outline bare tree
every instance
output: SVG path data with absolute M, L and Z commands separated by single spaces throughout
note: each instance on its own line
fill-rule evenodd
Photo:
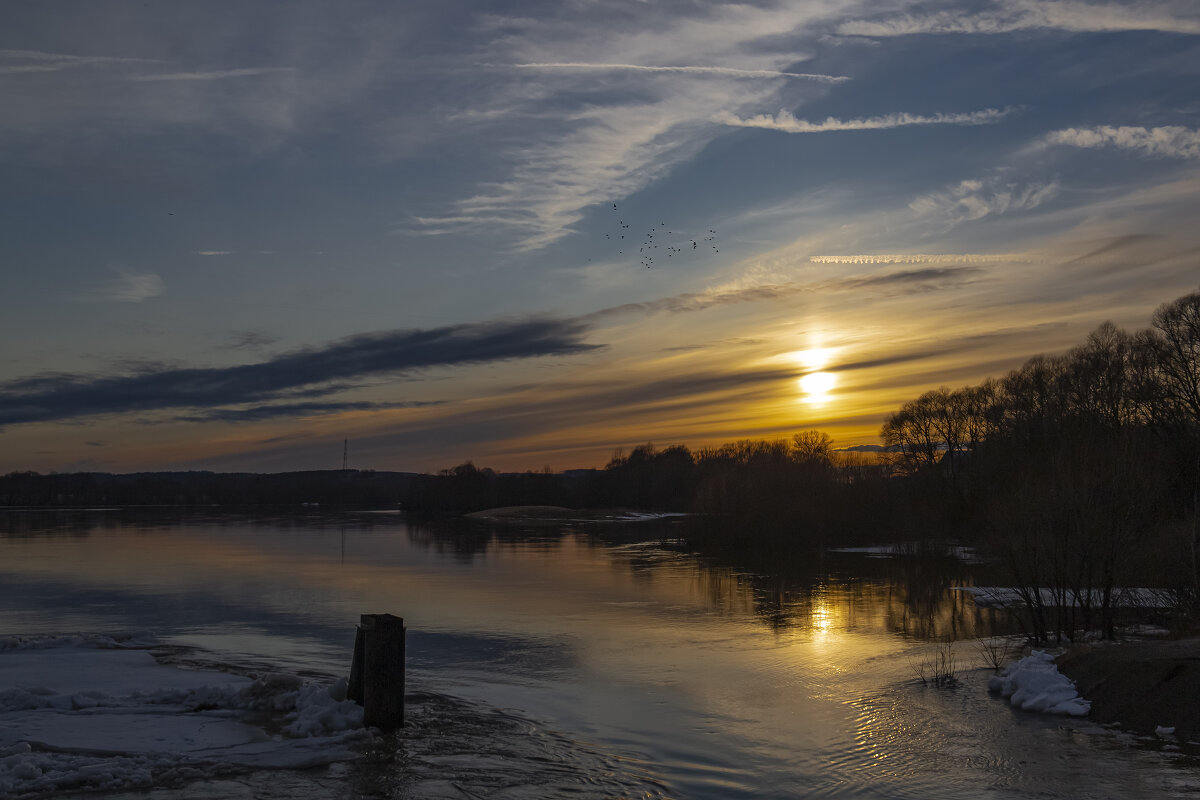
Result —
M 1097 424 L 1112 429 L 1137 422 L 1140 415 L 1135 388 L 1135 343 L 1133 337 L 1107 320 L 1088 336 L 1086 343 L 1069 351 L 1064 364 L 1064 376 L 1066 385 L 1067 413 L 1087 424 Z
M 1194 292 L 1158 307 L 1152 318 L 1153 334 L 1147 341 L 1154 348 L 1162 394 L 1174 411 L 1194 425 L 1200 423 L 1200 292 Z

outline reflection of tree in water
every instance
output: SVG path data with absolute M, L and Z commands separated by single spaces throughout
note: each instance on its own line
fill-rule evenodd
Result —
M 774 632 L 885 631 L 924 640 L 972 638 L 1017 630 L 1006 611 L 976 608 L 972 598 L 952 587 L 977 584 L 990 568 L 965 563 L 936 550 L 885 558 L 814 551 L 696 553 L 681 542 L 677 525 L 639 523 L 634 525 L 560 524 L 548 525 L 493 524 L 474 520 L 451 519 L 428 523 L 409 521 L 405 527 L 412 544 L 466 564 L 491 551 L 543 549 L 556 550 L 569 540 L 580 546 L 603 550 L 615 569 L 625 571 L 638 583 L 651 583 L 669 573 L 672 579 L 681 579 L 700 606 L 721 615 L 753 615 Z
M 571 531 L 567 528 L 555 526 L 524 527 L 508 525 L 494 525 L 472 520 L 451 519 L 434 522 L 409 521 L 406 527 L 408 539 L 413 544 L 441 555 L 448 555 L 463 563 L 470 563 L 478 556 L 486 554 L 490 550 L 503 551 L 507 549 L 535 549 L 552 550 L 560 547 L 563 539 Z
M 882 630 L 924 640 L 972 638 L 1019 631 L 1018 623 L 1004 610 L 978 608 L 968 593 L 952 590 L 957 586 L 974 585 L 993 568 L 965 563 L 937 550 L 885 558 L 869 558 L 861 554 L 807 552 L 787 558 L 753 553 L 705 555 L 694 560 L 702 575 L 697 576 L 714 608 L 729 609 L 739 605 L 728 598 L 739 593 L 748 598 L 753 614 L 773 631 Z
M 19 539 L 40 537 L 68 536 L 74 538 L 86 538 L 96 528 L 104 522 L 97 514 L 73 510 L 34 510 L 29 511 L 5 511 L 0 514 L 0 533 L 7 538 Z M 107 526 L 113 527 L 111 520 Z

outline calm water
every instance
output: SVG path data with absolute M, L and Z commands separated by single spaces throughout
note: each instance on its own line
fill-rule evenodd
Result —
M 972 567 L 942 561 L 885 561 L 857 555 L 798 555 L 785 576 L 767 577 L 704 562 L 670 543 L 678 532 L 667 523 L 635 529 L 423 527 L 380 513 L 304 517 L 97 512 L 0 514 L 0 634 L 150 630 L 172 643 L 194 647 L 189 660 L 330 677 L 346 674 L 358 615 L 385 611 L 405 617 L 408 628 L 410 725 L 360 764 L 196 785 L 152 797 L 378 797 L 961 798 L 1191 796 L 1200 788 L 1200 766 L 1190 757 L 1154 749 L 1079 721 L 1018 713 L 985 692 L 987 673 L 970 637 L 992 634 L 996 621 L 947 586 L 976 580 Z M 952 690 L 924 687 L 913 673 L 947 635 L 954 638 L 963 681 Z

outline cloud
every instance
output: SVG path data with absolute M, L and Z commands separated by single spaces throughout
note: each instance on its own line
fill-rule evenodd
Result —
M 866 254 L 811 256 L 808 260 L 812 263 L 841 264 L 983 264 L 1006 263 L 1034 263 L 1035 257 L 1027 253 L 993 254 L 910 254 Z
M 869 287 L 907 287 L 908 292 L 936 291 L 953 287 L 978 277 L 982 271 L 974 267 L 913 270 L 865 276 L 850 276 L 810 282 L 763 283 L 729 288 L 716 288 L 703 292 L 687 293 L 602 309 L 578 318 L 584 321 L 592 321 L 632 313 L 652 314 L 657 313 L 684 313 L 702 311 L 710 308 L 754 302 L 775 300 L 810 293 L 850 291 Z
M 994 123 L 1011 113 L 1012 109 L 998 109 L 990 108 L 979 111 L 963 113 L 939 113 L 929 116 L 900 112 L 872 118 L 840 120 L 831 116 L 820 122 L 811 122 L 797 118 L 790 112 L 781 109 L 777 115 L 759 114 L 744 119 L 724 110 L 714 116 L 714 121 L 720 124 L 737 127 L 761 128 L 791 133 L 816 133 L 838 131 L 887 129 L 907 126 L 948 124 L 959 125 L 974 125 Z
M 918 217 L 942 222 L 949 228 L 961 222 L 977 220 L 990 215 L 1001 215 L 1011 211 L 1030 210 L 1053 198 L 1059 191 L 1058 182 L 1020 184 L 992 179 L 980 180 L 965 180 L 944 191 L 931 193 L 917 197 L 909 203 L 909 207 Z
M 1130 251 L 1137 253 L 1143 252 L 1146 245 L 1162 238 L 1161 235 L 1145 234 L 1129 234 L 1110 239 L 1080 256 L 1071 259 L 1064 262 L 1064 267 L 1079 264 L 1107 263 L 1115 257 L 1128 257 Z
M 810 80 L 827 83 L 838 83 L 850 80 L 849 76 L 837 76 L 815 73 L 801 73 L 761 69 L 748 69 L 714 66 L 668 66 L 625 64 L 567 62 L 548 62 L 544 63 L 525 63 L 508 65 L 515 68 L 535 69 L 593 70 L 608 71 L 622 71 L 693 74 L 740 78 L 790 78 Z
M 220 70 L 166 73 L 131 76 L 129 80 L 140 82 L 169 81 L 206 81 L 267 75 L 285 72 L 295 72 L 294 68 L 288 67 L 267 67 L 263 68 L 244 68 Z
M 136 274 L 121 270 L 118 277 L 97 288 L 87 295 L 88 299 L 104 302 L 124 302 L 137 303 L 166 293 L 166 286 L 161 277 L 154 273 Z
M 229 349 L 250 349 L 268 346 L 278 340 L 276 337 L 259 330 L 231 331 L 229 342 L 222 347 Z
M 99 56 L 84 56 L 26 50 L 0 49 L 0 74 L 43 73 L 78 68 L 143 63 L 156 63 L 148 59 Z M 15 61 L 21 63 L 9 63 Z
M 554 431 L 560 432 L 554 439 L 569 448 L 579 447 L 579 436 L 595 436 L 595 443 L 610 451 L 613 438 L 628 435 L 627 425 L 661 425 L 660 434 L 696 411 L 710 411 L 715 400 L 744 403 L 774 394 L 798 376 L 791 366 L 774 368 L 749 368 L 717 372 L 706 370 L 661 377 L 632 376 L 567 384 L 548 383 L 488 399 L 483 403 L 448 406 L 445 413 L 400 420 L 387 428 L 371 432 L 372 448 L 390 451 L 429 444 L 452 449 L 465 444 L 477 453 L 488 444 L 507 441 L 519 450 L 529 450 L 528 438 Z M 567 436 L 577 437 L 566 445 Z
M 197 255 L 209 257 L 214 256 L 223 256 L 232 254 L 232 251 L 222 250 L 203 250 L 201 251 L 196 251 Z
M 345 402 L 329 402 L 289 403 L 253 406 L 248 408 L 220 408 L 208 410 L 201 413 L 175 416 L 172 420 L 182 422 L 224 422 L 229 423 L 256 422 L 283 417 L 294 418 L 302 418 L 349 412 L 376 411 L 403 408 L 413 408 L 440 405 L 446 401 L 412 401 L 383 403 L 367 401 L 349 401 Z
M 1062 330 L 1068 323 L 1056 320 L 1028 325 L 1000 328 L 975 334 L 960 336 L 948 341 L 940 338 L 924 347 L 899 350 L 883 356 L 836 363 L 822 368 L 831 372 L 849 372 L 940 359 L 954 355 L 988 350 L 999 344 L 1008 346 L 1033 336 L 1043 336 L 1049 331 Z
M 1200 159 L 1200 131 L 1179 126 L 1167 126 L 1151 128 L 1127 126 L 1099 126 L 1090 128 L 1070 128 L 1054 131 L 1043 137 L 1041 143 L 1045 145 L 1063 145 L 1094 149 L 1109 147 L 1136 151 L 1149 156 L 1189 159 Z
M 532 318 L 414 330 L 403 330 L 356 335 L 321 347 L 289 352 L 264 362 L 217 368 L 147 368 L 130 375 L 106 376 L 56 373 L 37 375 L 0 384 L 0 427 L 21 423 L 62 420 L 101 414 L 156 411 L 174 408 L 213 409 L 299 396 L 319 397 L 349 388 L 342 382 L 370 376 L 404 374 L 428 367 L 484 363 L 549 355 L 581 354 L 598 348 L 582 340 L 588 328 L 579 321 Z
M 1071 0 L 1005 0 L 991 4 L 995 10 L 974 13 L 957 10 L 920 14 L 899 14 L 875 20 L 855 20 L 842 23 L 835 28 L 839 34 L 851 36 L 883 37 L 919 34 L 997 34 L 1036 29 L 1056 29 L 1076 32 L 1155 31 L 1200 35 L 1200 19 L 1193 4 L 1156 2 L 1094 3 Z
M 510 83 L 495 85 L 474 107 L 470 133 L 489 136 L 490 147 L 507 158 L 500 174 L 478 186 L 478 191 L 453 203 L 428 226 L 439 232 L 497 232 L 512 238 L 515 251 L 532 251 L 567 236 L 589 207 L 621 200 L 657 182 L 702 151 L 723 130 L 711 120 L 721 110 L 737 113 L 775 102 L 786 91 L 789 104 L 822 94 L 832 84 L 824 78 L 796 79 L 795 64 L 807 57 L 795 51 L 794 38 L 811 26 L 830 22 L 850 0 L 834 0 L 822 4 L 796 3 L 761 7 L 740 3 L 693 7 L 686 15 L 671 13 L 657 3 L 631 6 L 628 14 L 614 15 L 601 4 L 586 4 L 568 18 L 490 17 L 480 31 L 495 34 L 474 63 L 545 65 L 600 65 L 604 66 L 508 68 Z M 689 65 L 702 52 L 707 63 L 696 69 L 655 65 Z M 781 77 L 787 80 L 751 80 L 747 77 Z M 534 81 L 522 77 L 537 72 Z

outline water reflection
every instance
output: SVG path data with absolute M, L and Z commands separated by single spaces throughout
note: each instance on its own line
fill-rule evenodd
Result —
M 450 519 L 435 523 L 414 521 L 407 524 L 407 534 L 411 542 L 420 547 L 430 549 L 441 555 L 450 555 L 462 563 L 469 564 L 477 557 L 484 556 L 491 549 L 520 549 L 551 550 L 559 546 L 564 536 L 570 535 L 570 528 L 541 526 L 537 527 L 526 527 L 507 525 L 495 525 L 469 520 Z
M 0 634 L 150 628 L 176 642 L 203 648 L 215 660 L 334 676 L 345 673 L 358 614 L 388 611 L 408 620 L 411 688 L 429 711 L 429 738 L 406 742 L 400 758 L 354 774 L 386 798 L 448 786 L 455 773 L 480 796 L 539 797 L 525 778 L 552 779 L 559 794 L 709 798 L 817 796 L 1014 797 L 1035 789 L 1071 797 L 1077 781 L 1044 753 L 1066 753 L 1085 762 L 1103 760 L 1086 737 L 1064 743 L 1057 721 L 1030 721 L 986 697 L 982 672 L 970 672 L 957 691 L 924 691 L 913 682 L 909 663 L 945 637 L 962 639 L 1004 631 L 1008 622 L 993 610 L 979 611 L 954 585 L 991 582 L 987 566 L 929 557 L 887 559 L 804 551 L 760 562 L 688 552 L 679 525 L 527 527 L 470 523 L 410 525 L 395 516 L 316 513 L 297 518 L 270 511 L 229 515 L 209 512 L 2 516 L 6 537 L 0 537 Z M 564 759 L 554 776 L 534 768 L 542 756 Z M 1019 778 L 1021 760 L 1037 765 L 1039 784 Z M 493 719 L 481 709 L 514 709 Z

